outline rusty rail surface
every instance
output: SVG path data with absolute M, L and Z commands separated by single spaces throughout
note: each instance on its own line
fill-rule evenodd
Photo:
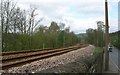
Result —
M 54 49 L 45 49 L 43 50 L 39 49 L 35 51 L 31 50 L 33 51 L 18 51 L 14 52 L 16 51 L 12 52 L 5 52 L 7 53 L 4 52 L 2 56 L 2 60 L 1 59 L 0 61 L 2 61 L 2 67 L 3 70 L 8 69 L 12 67 L 20 66 L 21 65 L 32 62 L 38 60 L 51 57 L 54 56 L 66 53 L 71 51 L 76 50 L 80 48 L 88 46 L 89 45 L 74 45 L 76 46 L 65 47 L 67 48 L 62 48 L 56 49 L 58 48 Z

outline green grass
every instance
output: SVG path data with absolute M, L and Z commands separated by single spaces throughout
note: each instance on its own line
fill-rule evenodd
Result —
M 93 54 L 95 56 L 97 56 L 103 52 L 103 48 L 99 47 L 96 47 Z

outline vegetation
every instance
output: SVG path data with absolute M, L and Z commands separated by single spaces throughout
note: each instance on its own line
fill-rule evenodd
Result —
M 97 23 L 98 27 L 99 28 L 95 29 L 90 28 L 86 30 L 86 35 L 85 40 L 86 38 L 86 43 L 88 43 L 94 45 L 98 47 L 102 47 L 105 46 L 105 41 L 104 37 L 105 39 L 105 35 L 104 31 L 105 29 L 102 21 L 98 21 Z
M 43 48 L 52 48 L 61 47 L 70 46 L 78 43 L 78 41 L 80 38 L 75 35 L 74 32 L 70 32 L 70 27 L 66 27 L 65 29 L 65 24 L 61 23 L 53 22 L 55 21 L 51 22 L 51 23 L 49 27 L 40 24 L 40 22 L 44 19 L 40 18 L 36 18 L 36 8 L 31 8 L 30 12 L 28 13 L 27 14 L 26 10 L 22 10 L 18 7 L 15 6 L 17 5 L 8 0 L 1 0 L 1 7 L 0 5 L 1 11 L 1 20 L 2 38 L 2 51 L 9 51 L 14 50 L 12 51 L 19 50 L 27 50 Z
M 33 49 L 48 48 L 57 48 L 69 46 L 74 45 L 78 43 L 86 43 L 94 45 L 98 47 L 102 47 L 105 45 L 105 41 L 104 37 L 105 37 L 104 33 L 105 29 L 102 21 L 97 21 L 98 28 L 96 29 L 94 29 L 90 28 L 86 30 L 86 34 L 81 34 L 77 35 L 73 32 L 70 32 L 70 27 L 65 27 L 65 24 L 63 23 L 58 23 L 54 21 L 52 21 L 49 27 L 44 25 L 42 25 L 40 24 L 43 19 L 44 18 L 35 18 L 37 17 L 36 8 L 30 8 L 30 12 L 28 13 L 27 14 L 26 10 L 22 10 L 18 7 L 16 7 L 16 3 L 15 5 L 12 1 L 6 0 L 2 0 L 1 3 L 0 9 L 1 11 L 1 30 L 0 32 L 2 32 L 2 51 L 9 51 L 14 50 L 12 51 L 19 50 L 29 50 Z M 114 45 L 118 46 L 120 44 L 115 44 L 117 42 L 113 41 L 111 42 L 114 43 Z M 118 38 L 115 36 L 110 39 Z
M 118 32 L 110 33 L 110 40 L 112 44 L 113 45 L 118 48 L 120 49 L 120 38 L 119 40 L 120 35 L 120 31 L 116 31 Z
M 103 49 L 100 47 L 96 47 L 93 54 L 95 56 L 99 55 L 102 51 L 103 53 Z

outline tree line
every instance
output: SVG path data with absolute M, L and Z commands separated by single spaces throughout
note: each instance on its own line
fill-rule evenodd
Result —
M 30 8 L 29 14 L 26 10 L 21 10 L 20 8 L 15 5 L 17 4 L 13 2 L 8 0 L 1 0 L 0 11 L 1 9 L 1 20 L 2 44 L 2 51 L 22 50 L 40 49 L 41 48 L 57 48 L 69 46 L 79 43 L 80 39 L 75 33 L 70 31 L 70 27 L 65 27 L 65 24 L 63 23 L 58 23 L 54 21 L 52 21 L 49 27 L 44 25 L 41 25 L 40 22 L 44 19 L 40 18 L 35 18 L 37 17 L 36 10 L 38 9 L 34 8 Z
M 99 47 L 104 47 L 105 45 L 105 27 L 104 22 L 100 21 L 97 21 L 97 29 L 90 28 L 86 30 L 85 42 L 93 45 Z
M 84 43 L 91 44 L 96 46 L 103 47 L 105 44 L 105 37 L 104 33 L 105 29 L 102 21 L 97 21 L 98 28 L 97 29 L 93 29 L 91 28 L 87 29 L 85 35 L 81 37 L 73 32 L 71 30 L 70 32 L 70 27 L 66 27 L 64 23 L 58 23 L 54 21 L 53 20 L 50 24 L 50 26 L 41 25 L 41 20 L 42 22 L 43 18 L 37 18 L 38 14 L 36 12 L 37 9 L 35 8 L 30 8 L 29 12 L 26 11 L 28 10 L 23 10 L 16 6 L 17 5 L 13 2 L 8 0 L 1 0 L 0 10 L 1 10 L 0 17 L 1 15 L 1 24 L 2 42 L 2 51 L 7 51 L 24 50 L 28 50 L 44 48 L 58 48 L 65 47 L 73 45 L 80 43 Z
M 84 36 L 84 40 L 86 40 L 83 42 L 87 43 L 95 45 L 93 46 L 105 47 L 105 26 L 102 21 L 97 21 L 98 28 L 96 29 L 94 29 L 90 28 L 86 30 L 86 36 Z M 119 49 L 120 49 L 120 38 L 119 40 L 120 35 L 120 31 L 116 31 L 118 32 L 110 33 L 109 34 L 109 44 L 111 44 Z

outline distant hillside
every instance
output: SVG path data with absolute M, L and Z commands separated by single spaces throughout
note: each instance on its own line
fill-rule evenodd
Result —
M 120 36 L 120 31 L 118 31 L 116 32 L 110 33 L 110 36 L 114 36 L 119 34 Z
M 86 33 L 80 33 L 76 35 L 79 37 L 85 37 L 86 35 Z
M 120 31 L 116 31 L 118 32 L 110 33 L 110 40 L 113 45 L 120 49 Z

